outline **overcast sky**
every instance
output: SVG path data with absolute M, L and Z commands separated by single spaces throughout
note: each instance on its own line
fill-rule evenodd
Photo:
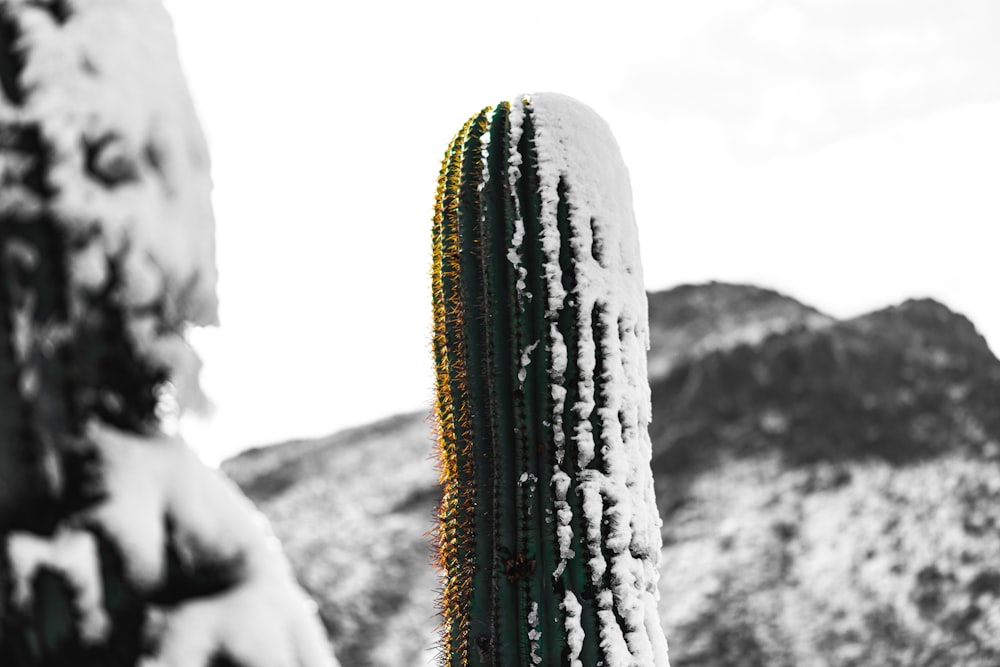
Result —
M 316 435 L 431 404 L 432 385 L 429 346 L 429 228 L 437 170 L 446 145 L 465 119 L 483 107 L 523 92 L 553 90 L 577 97 L 605 116 L 617 136 L 632 176 L 648 288 L 715 279 L 774 287 L 836 316 L 849 316 L 916 296 L 931 296 L 967 315 L 1000 350 L 997 246 L 1000 239 L 1000 4 L 992 0 L 664 0 L 645 2 L 408 2 L 352 3 L 168 0 L 189 81 L 213 151 L 222 327 L 192 334 L 205 362 L 204 383 L 219 407 L 212 420 L 186 423 L 186 436 L 211 460 L 250 446 Z

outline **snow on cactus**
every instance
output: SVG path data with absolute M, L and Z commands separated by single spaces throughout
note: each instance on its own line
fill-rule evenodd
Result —
M 197 407 L 203 400 L 197 381 L 199 361 L 184 339 L 185 327 L 216 321 L 214 237 L 207 149 L 178 65 L 170 20 L 157 0 L 0 0 L 0 583 L 0 665 L 35 665 L 203 667 L 212 664 L 272 667 L 330 667 L 335 664 L 312 605 L 303 595 L 265 524 L 229 482 L 204 467 L 185 445 L 162 434 L 164 404 Z
M 667 648 L 656 609 L 660 532 L 650 467 L 650 400 L 645 357 L 648 341 L 646 303 L 629 179 L 618 148 L 606 124 L 589 107 L 557 94 L 538 94 L 482 111 L 463 127 L 446 153 L 439 181 L 433 237 L 434 350 L 437 375 L 436 423 L 443 494 L 438 513 L 438 559 L 444 575 L 442 660 L 447 666 L 524 665 L 666 667 Z
M 0 406 L 0 438 L 11 443 L 0 450 L 0 469 L 22 471 L 0 486 L 0 528 L 20 527 L 11 510 L 27 501 L 40 508 L 47 498 L 65 495 L 57 471 L 70 446 L 65 440 L 78 438 L 91 417 L 131 432 L 155 431 L 160 395 L 170 391 L 185 408 L 204 402 L 197 380 L 199 361 L 182 336 L 185 325 L 216 322 L 214 237 L 207 149 L 180 71 L 169 18 L 156 0 L 115 1 L 77 0 L 0 0 L 0 261 L 3 267 L 0 294 Z M 35 528 L 53 519 L 38 512 Z

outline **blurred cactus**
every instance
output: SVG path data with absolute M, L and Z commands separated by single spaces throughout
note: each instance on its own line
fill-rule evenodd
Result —
M 163 434 L 166 420 L 203 401 L 197 382 L 198 360 L 183 338 L 186 326 L 215 322 L 215 270 L 208 153 L 177 63 L 170 20 L 156 0 L 0 0 L 0 663 L 6 667 L 61 665 L 199 667 L 210 665 L 329 666 L 335 664 L 316 618 L 253 510 L 228 482 L 203 466 L 184 444 Z
M 665 666 L 668 658 L 656 608 L 660 534 L 649 462 L 649 390 L 644 371 L 649 328 L 628 175 L 607 125 L 586 106 L 562 96 L 545 94 L 483 110 L 464 125 L 447 150 L 439 180 L 433 231 L 433 341 L 437 380 L 436 424 L 443 494 L 438 513 L 438 559 L 444 574 L 442 655 L 447 666 L 565 665 L 570 666 Z

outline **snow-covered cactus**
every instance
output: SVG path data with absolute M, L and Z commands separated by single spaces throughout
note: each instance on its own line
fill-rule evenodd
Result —
M 204 466 L 182 442 L 164 434 L 164 416 L 201 404 L 197 357 L 184 340 L 186 326 L 214 323 L 216 316 L 214 239 L 207 149 L 177 61 L 170 20 L 157 0 L 0 0 L 0 666 L 9 667 L 60 665 L 113 667 L 239 665 L 269 667 L 328 667 L 335 664 L 315 615 L 261 518 L 230 483 Z
M 433 340 L 437 381 L 436 419 L 442 490 L 437 538 L 439 563 L 444 572 L 442 661 L 449 667 L 531 665 L 579 667 L 666 667 L 667 649 L 656 608 L 660 534 L 650 466 L 650 399 L 645 360 L 648 337 L 646 305 L 628 174 L 608 126 L 588 107 L 561 95 L 539 94 L 483 110 L 462 128 L 446 153 L 439 181 L 433 235 Z
M 176 61 L 169 19 L 155 1 L 103 2 L 80 0 L 0 0 L 0 438 L 0 475 L 0 529 L 50 530 L 54 516 L 94 499 L 75 498 L 64 467 L 74 459 L 86 425 L 92 418 L 134 434 L 150 433 L 158 427 L 157 407 L 165 393 L 187 403 L 198 402 L 197 359 L 182 337 L 185 325 L 213 323 L 216 317 L 214 248 L 207 150 Z

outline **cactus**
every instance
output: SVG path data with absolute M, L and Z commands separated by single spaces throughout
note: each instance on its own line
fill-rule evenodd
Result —
M 437 397 L 435 410 L 442 497 L 438 512 L 437 557 L 443 578 L 441 662 L 449 667 L 527 665 L 658 667 L 667 666 L 667 651 L 656 609 L 660 533 L 650 465 L 650 401 L 645 361 L 648 338 L 646 306 L 628 175 L 608 127 L 590 108 L 563 96 L 544 93 L 485 109 L 467 122 L 446 151 L 438 183 L 433 230 L 433 336 Z
M 76 666 L 131 667 L 151 660 L 161 667 L 330 667 L 335 664 L 319 623 L 252 507 L 226 480 L 204 466 L 183 443 L 165 433 L 167 415 L 203 403 L 197 380 L 198 360 L 183 338 L 187 326 L 214 323 L 216 307 L 213 232 L 207 150 L 180 72 L 168 16 L 156 0 L 0 0 L 0 663 L 6 667 Z

